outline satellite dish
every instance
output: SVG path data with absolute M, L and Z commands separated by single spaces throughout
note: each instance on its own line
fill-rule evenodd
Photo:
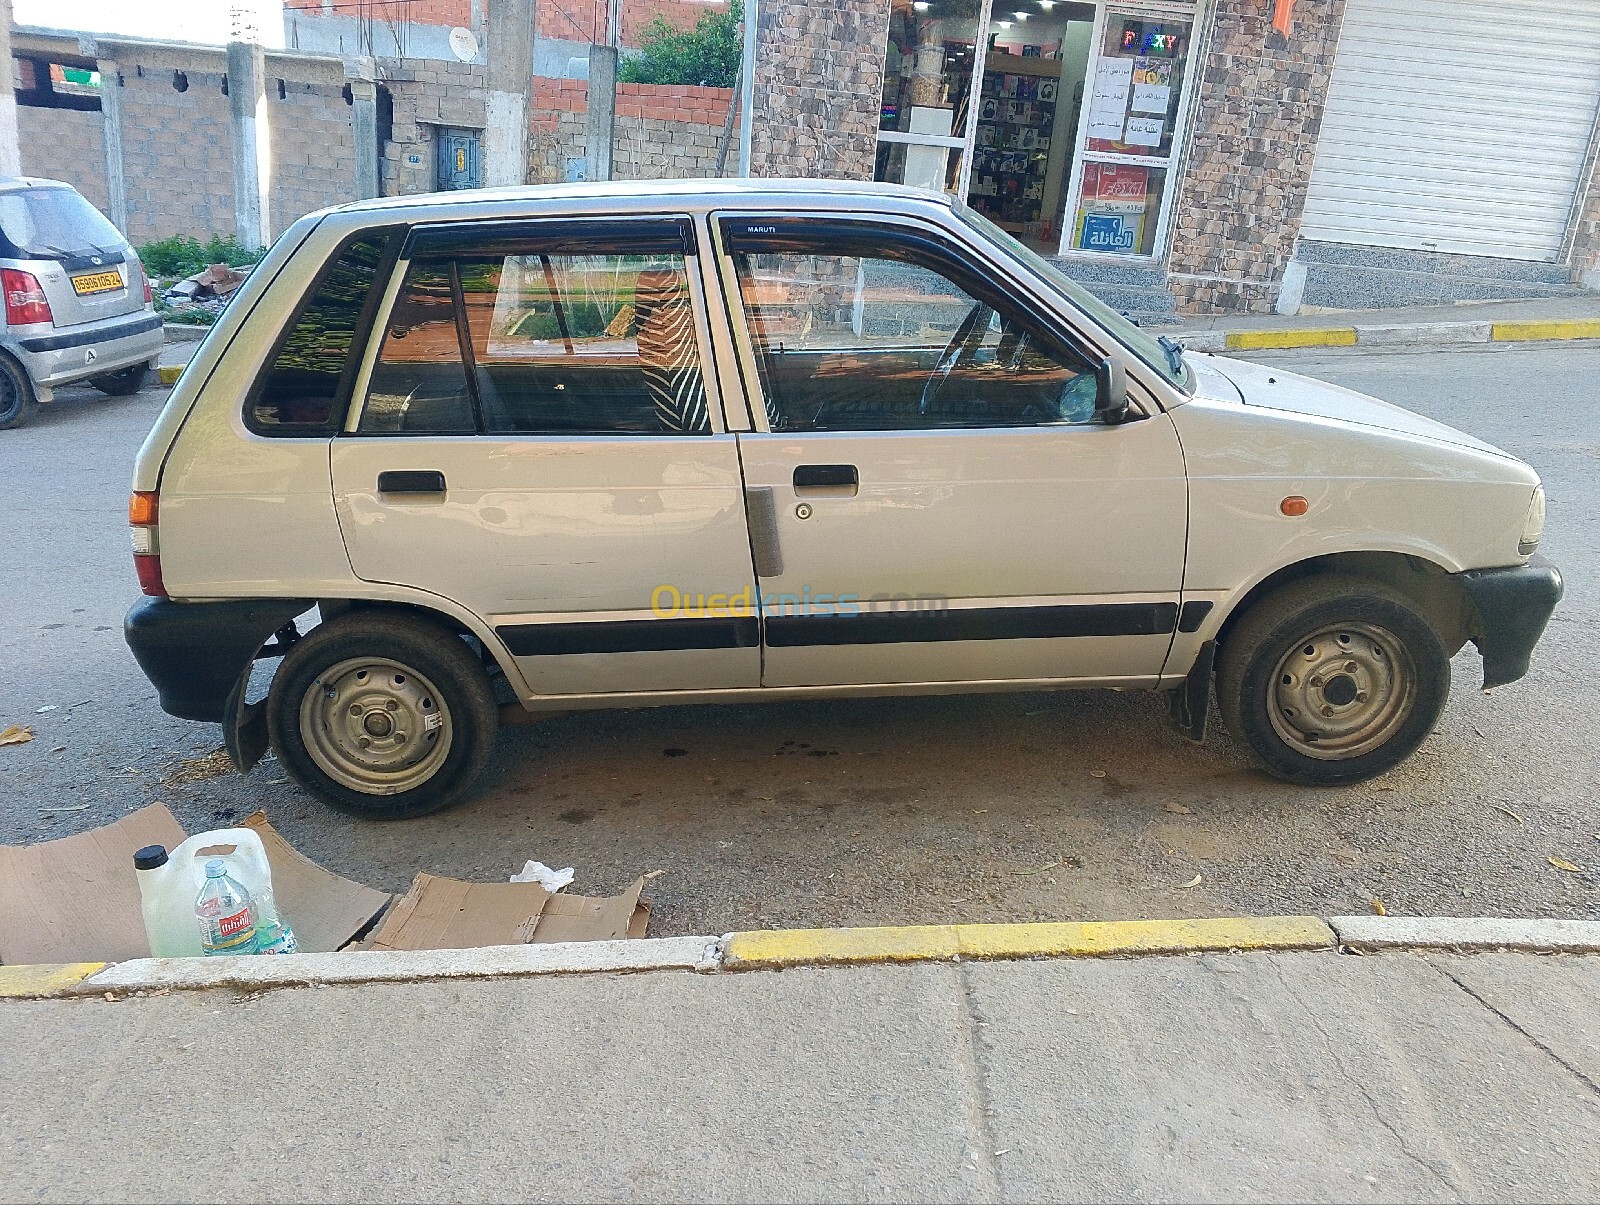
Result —
M 464 62 L 472 62 L 477 59 L 479 52 L 479 45 L 477 37 L 469 28 L 455 27 L 450 30 L 449 37 L 450 48 L 457 58 Z

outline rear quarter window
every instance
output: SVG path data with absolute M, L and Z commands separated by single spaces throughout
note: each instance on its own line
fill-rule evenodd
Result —
M 355 370 L 391 259 L 394 231 L 377 231 L 364 234 L 346 243 L 331 260 L 278 343 L 268 367 L 246 405 L 246 424 L 260 435 L 313 436 L 333 434 L 342 423 Z

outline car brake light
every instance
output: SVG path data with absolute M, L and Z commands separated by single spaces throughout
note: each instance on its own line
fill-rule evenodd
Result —
M 18 325 L 53 322 L 53 317 L 48 300 L 37 279 L 33 274 L 15 269 L 0 269 L 0 287 L 4 293 L 6 318 L 9 325 Z
M 131 494 L 128 512 L 136 573 L 142 592 L 148 596 L 166 597 L 161 565 L 158 528 L 158 494 L 152 491 L 138 491 Z

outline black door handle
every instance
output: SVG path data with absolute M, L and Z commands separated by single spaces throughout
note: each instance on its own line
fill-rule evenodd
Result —
M 831 488 L 847 488 L 853 491 L 859 486 L 859 474 L 855 465 L 822 464 L 818 465 L 802 465 L 795 467 L 793 475 L 793 485 L 796 490 Z
M 385 471 L 378 474 L 377 487 L 380 494 L 443 494 L 447 488 L 444 473 L 437 471 Z

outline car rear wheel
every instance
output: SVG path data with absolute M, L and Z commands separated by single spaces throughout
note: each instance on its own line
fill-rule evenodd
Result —
M 1435 728 L 1449 694 L 1450 657 L 1433 625 L 1406 596 L 1383 585 L 1354 578 L 1326 576 L 1306 579 L 1280 589 L 1254 605 L 1227 636 L 1217 663 L 1218 699 L 1227 728 L 1278 778 L 1309 785 L 1333 785 L 1361 781 L 1385 772 L 1410 755 Z
M 0 430 L 23 425 L 36 412 L 37 404 L 31 384 L 26 375 L 14 361 L 0 355 Z
M 464 799 L 487 760 L 498 728 L 498 713 L 486 671 L 459 637 L 435 623 L 409 616 L 353 613 L 319 626 L 291 648 L 275 676 L 268 698 L 267 717 L 271 744 L 296 782 L 337 810 L 368 819 L 405 819 L 440 810 Z
M 149 365 L 142 363 L 115 372 L 89 378 L 89 384 L 103 393 L 112 396 L 130 396 L 137 393 L 144 388 L 149 376 Z

